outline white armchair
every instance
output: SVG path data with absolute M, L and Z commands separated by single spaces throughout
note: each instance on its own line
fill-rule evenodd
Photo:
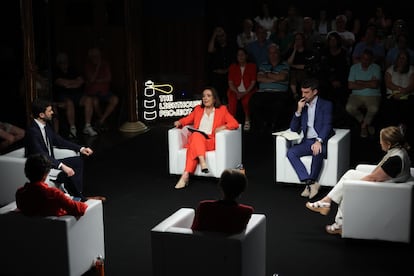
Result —
M 335 135 L 331 137 L 328 141 L 327 149 L 328 153 L 327 157 L 323 162 L 322 170 L 318 182 L 323 186 L 334 186 L 344 173 L 349 169 L 350 155 L 350 129 L 335 129 Z M 301 183 L 287 156 L 287 150 L 292 144 L 299 143 L 301 139 L 294 141 L 288 141 L 285 137 L 278 135 L 274 135 L 275 145 L 275 182 L 295 183 L 299 184 Z M 308 171 L 310 171 L 312 156 L 303 156 L 301 159 Z
M 407 182 L 403 183 L 379 182 L 374 183 L 369 181 L 353 180 L 344 180 L 343 201 L 342 205 L 343 211 L 343 221 L 342 238 L 367 239 L 409 243 L 412 239 L 413 227 L 413 195 L 414 177 Z M 371 172 L 375 167 L 375 165 L 357 165 L 356 170 Z M 414 168 L 411 168 L 411 175 L 414 176 Z
M 103 212 L 101 200 L 87 200 L 88 207 L 85 214 L 77 220 L 74 216 L 28 217 L 16 211 L 16 203 L 14 202 L 0 208 L 0 240 L 1 248 L 0 252 L 1 274 L 8 275 L 46 275 L 79 276 L 91 269 L 97 256 L 105 256 L 104 241 Z
M 207 176 L 219 178 L 221 174 L 225 169 L 234 168 L 242 162 L 242 141 L 241 124 L 237 130 L 225 130 L 221 131 L 216 134 L 216 146 L 215 150 L 206 152 L 206 162 L 209 169 L 209 173 L 202 173 L 199 165 L 198 165 L 194 174 L 200 176 Z M 168 130 L 169 169 L 169 173 L 180 175 L 184 172 L 185 167 L 186 153 L 187 149 L 184 147 L 187 142 L 187 136 L 182 133 L 186 133 L 182 129 L 176 128 L 172 128 Z
M 174 275 L 191 276 L 195 275 L 202 276 L 253 276 L 264 276 L 266 271 L 266 217 L 262 214 L 253 214 L 249 222 L 245 231 L 239 234 L 227 236 L 223 234 L 217 233 L 192 231 L 191 227 L 195 211 L 191 208 L 181 208 L 152 229 L 151 235 L 153 276 L 160 276 Z
M 24 172 L 24 168 L 26 159 L 24 156 L 25 151 L 23 147 L 3 155 L 0 155 L 0 206 L 3 206 L 15 200 L 15 193 L 17 189 L 21 186 L 23 186 L 27 179 Z M 56 158 L 59 159 L 74 156 L 78 154 L 71 150 L 54 148 L 54 153 Z M 60 170 L 52 169 L 46 181 L 50 185 L 54 185 L 53 181 L 56 177 Z

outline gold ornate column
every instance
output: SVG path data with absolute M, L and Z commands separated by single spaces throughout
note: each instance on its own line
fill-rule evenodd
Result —
M 125 27 L 125 44 L 126 49 L 125 53 L 126 65 L 126 74 L 127 100 L 126 98 L 128 120 L 120 127 L 120 131 L 125 132 L 144 132 L 148 130 L 147 126 L 138 120 L 138 84 L 143 84 L 142 75 L 142 46 L 136 42 L 137 37 L 141 35 L 142 21 L 142 1 L 125 0 L 124 3 Z M 139 20 L 132 20 L 136 18 Z

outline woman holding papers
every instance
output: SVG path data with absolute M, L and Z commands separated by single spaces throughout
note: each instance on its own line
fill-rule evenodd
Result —
M 194 110 L 188 115 L 174 122 L 175 127 L 180 128 L 187 125 L 193 125 L 193 128 L 200 131 L 192 131 L 188 139 L 188 143 L 184 146 L 187 148 L 186 159 L 186 164 L 184 172 L 174 188 L 178 189 L 185 188 L 188 184 L 190 174 L 194 173 L 195 169 L 199 163 L 203 172 L 208 173 L 209 171 L 205 159 L 205 155 L 206 151 L 215 150 L 215 133 L 225 129 L 236 129 L 240 126 L 238 122 L 229 112 L 226 106 L 221 105 L 216 89 L 212 87 L 208 87 L 203 90 L 202 97 L 202 103 L 194 108 Z M 203 131 L 207 136 L 203 135 Z

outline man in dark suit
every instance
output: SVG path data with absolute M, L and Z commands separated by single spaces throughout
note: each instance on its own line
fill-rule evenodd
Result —
M 80 153 L 86 156 L 93 154 L 93 150 L 88 147 L 83 147 L 74 143 L 64 139 L 54 131 L 50 125 L 52 119 L 53 111 L 51 102 L 38 98 L 33 101 L 32 106 L 32 111 L 33 121 L 26 130 L 25 143 L 25 155 L 28 156 L 32 154 L 44 154 L 50 158 L 53 168 L 63 170 L 58 176 L 57 182 L 66 184 L 64 186 L 72 196 L 80 197 L 82 201 L 86 201 L 88 198 L 83 195 L 83 160 L 81 156 L 76 156 L 60 159 L 55 159 L 53 147 L 72 150 Z M 105 197 L 93 197 L 93 198 L 105 201 Z
M 331 102 L 318 97 L 319 83 L 317 79 L 311 78 L 304 81 L 301 88 L 302 93 L 302 97 L 298 102 L 297 109 L 293 116 L 290 125 L 291 131 L 298 132 L 303 131 L 304 137 L 300 143 L 289 148 L 287 155 L 300 180 L 306 184 L 305 189 L 300 196 L 312 198 L 317 194 L 320 186 L 317 181 L 321 171 L 324 158 L 327 156 L 327 140 L 335 134 L 332 125 L 332 116 L 333 106 Z M 312 155 L 311 171 L 309 173 L 300 158 L 308 155 Z

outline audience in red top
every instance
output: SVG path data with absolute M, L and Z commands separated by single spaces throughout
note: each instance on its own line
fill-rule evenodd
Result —
M 39 154 L 29 155 L 26 161 L 24 170 L 26 176 L 30 181 L 16 191 L 16 203 L 18 208 L 24 215 L 31 216 L 55 216 L 72 215 L 78 217 L 83 216 L 88 206 L 85 202 L 83 202 L 72 200 L 70 196 L 66 194 L 57 188 L 48 186 L 45 182 L 47 176 L 52 166 L 51 162 L 45 155 Z
M 239 169 L 227 169 L 222 174 L 218 183 L 218 185 L 221 191 L 223 198 L 219 200 L 204 200 L 200 202 L 197 208 L 192 226 L 192 230 L 201 231 L 220 232 L 228 234 L 234 234 L 242 232 L 246 227 L 254 210 L 254 208 L 250 206 L 238 203 L 236 200 L 244 192 L 247 187 L 248 182 L 246 176 Z
M 228 83 L 229 86 L 227 91 L 228 105 L 228 110 L 235 118 L 237 114 L 237 105 L 238 101 L 240 101 L 244 114 L 244 130 L 250 130 L 250 113 L 249 104 L 251 96 L 256 92 L 257 88 L 256 84 L 257 72 L 256 64 L 252 62 L 248 61 L 248 56 L 247 51 L 243 48 L 239 48 L 237 51 L 237 61 L 231 64 L 229 68 Z

